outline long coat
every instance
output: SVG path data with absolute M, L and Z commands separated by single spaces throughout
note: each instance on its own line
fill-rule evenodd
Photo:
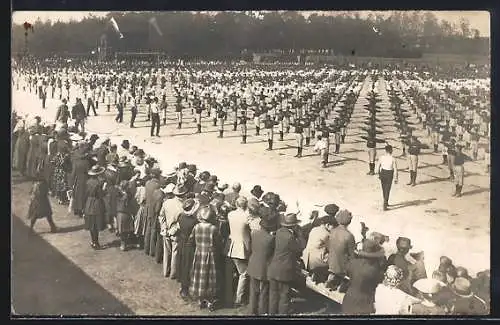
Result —
M 31 192 L 31 198 L 28 211 L 28 218 L 31 220 L 35 220 L 40 218 L 51 217 L 52 215 L 52 211 L 50 203 L 48 196 L 48 186 L 46 181 L 38 181 L 33 184 Z
M 27 176 L 32 177 L 36 177 L 39 161 L 40 163 L 41 143 L 41 134 L 32 134 L 29 143 L 29 147 L 27 155 L 27 159 L 26 172 Z
M 137 236 L 145 236 L 147 217 L 147 211 L 145 201 L 145 187 L 143 186 L 138 187 L 134 196 L 134 200 L 137 204 L 138 209 L 135 213 L 134 226 L 134 234 Z
M 235 258 L 245 260 L 247 260 L 250 254 L 251 245 L 250 230 L 248 223 L 248 214 L 244 211 L 238 208 L 238 210 L 228 213 L 229 230 L 230 228 L 229 238 L 226 247 L 227 256 L 231 258 Z
M 251 237 L 251 252 L 248 264 L 247 273 L 250 277 L 255 279 L 262 280 L 267 280 L 267 273 L 268 267 L 274 254 L 275 238 L 273 235 L 263 229 L 259 229 L 252 232 Z
M 99 231 L 105 230 L 105 221 L 104 217 L 105 211 L 103 199 L 104 195 L 103 186 L 103 182 L 97 178 L 89 178 L 86 184 L 85 203 L 84 210 L 87 228 L 91 230 L 91 227 L 96 226 Z
M 193 244 L 193 242 L 188 240 L 191 233 L 193 229 L 197 222 L 196 216 L 183 213 L 179 218 L 178 223 L 179 223 L 178 244 L 179 250 L 178 255 L 179 265 L 178 267 L 179 281 L 183 287 L 189 287 L 191 279 L 190 276 L 194 257 L 195 247 Z
M 218 270 L 220 270 L 220 262 L 218 252 L 220 248 L 219 237 L 217 227 L 209 223 L 203 222 L 195 225 L 189 239 L 195 246 L 194 258 L 190 275 L 191 281 L 189 291 L 190 296 L 194 298 L 204 298 L 208 299 L 216 297 L 217 291 Z
M 26 169 L 27 157 L 29 146 L 29 132 L 26 130 L 20 130 L 15 145 L 13 157 L 13 165 L 16 169 L 22 173 L 24 173 Z
M 371 259 L 359 257 L 355 257 L 347 263 L 346 267 L 347 273 L 350 278 L 350 285 L 343 299 L 342 306 L 342 312 L 345 314 L 355 315 L 364 314 L 370 314 L 375 312 L 374 303 L 376 288 L 383 278 L 383 272 L 377 259 Z
M 152 220 L 156 219 L 158 215 L 157 215 L 155 207 L 156 203 L 157 205 L 157 200 L 155 200 L 153 194 L 156 190 L 160 189 L 160 184 L 158 180 L 156 179 L 152 179 L 148 181 L 147 181 L 145 185 L 145 196 L 146 204 L 147 216 L 148 220 Z M 160 206 L 161 208 L 161 204 L 160 202 Z
M 310 232 L 306 247 L 303 253 L 302 257 L 306 270 L 313 270 L 320 267 L 328 267 L 328 253 L 329 237 L 330 233 L 325 226 L 321 225 L 313 228 Z
M 346 274 L 346 264 L 354 255 L 354 251 L 356 247 L 354 236 L 352 234 L 345 226 L 340 225 L 330 231 L 329 243 L 328 250 L 328 258 L 329 272 L 337 274 Z
M 106 212 L 106 224 L 113 224 L 113 218 L 117 216 L 117 210 L 118 190 L 116 186 L 117 172 L 107 169 L 104 174 L 107 184 L 105 191 L 104 201 Z
M 295 280 L 299 270 L 298 260 L 302 254 L 302 252 L 305 247 L 304 241 L 294 235 L 291 230 L 283 227 L 276 232 L 274 253 L 269 266 L 267 274 L 269 280 L 274 280 L 282 282 L 291 282 Z
M 83 210 L 85 204 L 86 186 L 87 181 L 88 177 L 88 172 L 90 168 L 90 163 L 86 158 L 79 156 L 81 157 L 75 157 L 72 164 L 72 172 L 71 172 L 69 185 L 73 190 L 73 211 L 79 211 Z

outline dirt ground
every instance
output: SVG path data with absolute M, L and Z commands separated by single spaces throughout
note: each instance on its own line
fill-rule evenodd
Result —
M 331 154 L 328 168 L 320 169 L 320 158 L 313 153 L 312 146 L 304 149 L 304 158 L 298 159 L 293 157 L 296 153 L 294 135 L 289 133 L 282 142 L 275 136 L 274 151 L 267 151 L 266 135 L 254 136 L 253 122 L 249 128 L 247 145 L 240 144 L 240 131 L 233 132 L 228 120 L 223 140 L 217 138 L 217 129 L 205 118 L 201 134 L 195 134 L 196 127 L 187 111 L 182 130 L 177 130 L 174 113 L 169 113 L 167 126 L 162 126 L 160 138 L 151 138 L 144 108 L 138 116 L 134 130 L 128 127 L 130 113 L 126 111 L 123 125 L 114 121 L 114 112 L 106 113 L 101 103 L 96 117 L 91 116 L 87 123 L 87 132 L 100 134 L 119 144 L 124 138 L 157 158 L 166 172 L 181 161 L 196 163 L 199 169 L 213 172 L 224 182 L 240 181 L 246 192 L 258 183 L 266 191 L 276 191 L 292 208 L 297 200 L 302 211 L 307 211 L 318 205 L 334 203 L 353 212 L 352 232 L 358 236 L 359 221 L 364 221 L 371 231 L 379 231 L 391 237 L 388 249 L 392 248 L 397 237 L 404 236 L 411 239 L 415 250 L 425 250 L 427 271 L 430 275 L 437 265 L 441 255 L 447 255 L 458 265 L 466 267 L 473 274 L 490 267 L 490 185 L 490 177 L 484 170 L 482 162 L 467 162 L 463 198 L 451 198 L 453 184 L 449 181 L 447 167 L 441 165 L 441 156 L 428 149 L 422 152 L 416 188 L 407 186 L 409 175 L 405 158 L 398 159 L 400 181 L 392 188 L 390 202 L 392 206 L 389 211 L 382 211 L 382 197 L 379 179 L 366 175 L 368 170 L 367 155 L 359 127 L 365 115 L 362 91 L 349 126 L 345 145 L 341 145 L 340 154 Z M 83 230 L 60 234 L 41 234 L 44 239 L 75 264 L 89 277 L 116 297 L 136 314 L 162 314 L 166 315 L 199 313 L 196 307 L 186 306 L 174 296 L 179 288 L 160 277 L 160 267 L 138 252 L 120 253 L 116 248 L 96 253 L 88 248 L 88 235 Z M 49 99 L 44 111 L 36 95 L 14 90 L 12 107 L 19 113 L 37 114 L 48 120 L 54 121 L 58 101 Z M 14 186 L 12 206 L 14 215 L 21 216 L 26 215 L 26 189 L 20 184 Z M 60 216 L 55 222 L 70 226 L 82 223 L 71 216 Z M 396 139 L 395 129 L 384 125 L 384 136 Z M 388 140 L 396 145 L 395 155 L 401 154 L 397 141 Z M 39 227 L 48 230 L 41 220 Z M 382 112 L 388 113 L 382 101 Z M 102 243 L 115 239 L 106 237 Z M 304 212 L 303 220 L 309 218 Z M 384 99 L 384 92 L 382 87 L 381 94 Z M 223 313 L 240 311 L 232 310 Z

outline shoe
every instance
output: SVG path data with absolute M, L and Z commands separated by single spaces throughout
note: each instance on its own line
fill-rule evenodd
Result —
M 204 309 L 208 307 L 208 302 L 205 300 L 199 302 L 199 307 L 200 309 Z

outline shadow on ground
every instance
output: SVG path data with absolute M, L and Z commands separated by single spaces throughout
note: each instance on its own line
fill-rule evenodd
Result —
M 12 244 L 11 295 L 12 303 L 17 315 L 134 315 L 132 311 L 84 273 L 79 267 L 74 264 L 37 234 L 30 232 L 28 227 L 16 217 L 12 215 Z

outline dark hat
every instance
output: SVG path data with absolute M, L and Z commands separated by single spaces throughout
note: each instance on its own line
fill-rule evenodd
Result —
M 441 272 L 446 273 L 448 267 L 453 265 L 453 263 L 451 259 L 449 257 L 445 256 L 441 256 L 440 259 L 440 264 L 438 270 Z
M 464 278 L 469 279 L 470 277 L 466 268 L 459 266 L 457 266 L 456 269 L 457 277 L 461 277 Z
M 134 156 L 144 158 L 145 156 L 145 151 L 144 153 L 143 149 L 138 149 L 134 152 Z
M 277 224 L 275 221 L 268 218 L 261 218 L 259 224 L 263 229 L 268 231 L 272 231 L 276 230 L 277 226 Z
M 208 181 L 209 177 L 210 177 L 210 173 L 207 171 L 203 171 L 203 172 L 199 174 L 199 178 L 200 180 L 205 182 Z
M 198 200 L 194 199 L 187 199 L 187 200 L 183 202 L 183 209 L 185 213 L 189 215 L 193 215 L 198 209 L 200 205 L 200 203 Z
M 215 211 L 213 207 L 209 205 L 205 205 L 198 210 L 198 216 L 199 220 L 207 222 L 209 222 L 215 219 L 216 216 Z
M 301 221 L 297 219 L 297 215 L 294 213 L 289 213 L 285 215 L 284 216 L 281 221 L 281 225 L 287 227 L 291 227 L 299 224 Z
M 187 168 L 187 166 L 186 162 L 180 162 L 178 166 L 178 169 L 182 169 Z
M 90 141 L 94 141 L 100 138 L 99 137 L 97 134 L 92 134 L 90 137 Z
M 219 180 L 218 179 L 216 175 L 210 175 L 208 180 L 211 182 L 215 183 Z
M 230 186 L 226 183 L 223 184 L 219 186 L 218 184 L 217 189 L 222 192 L 226 190 L 226 189 Z
M 194 164 L 190 164 L 185 167 L 189 170 L 187 171 L 191 172 L 194 176 L 195 175 L 197 170 L 197 166 Z
M 272 192 L 267 192 L 262 198 L 262 202 L 273 208 L 275 208 L 278 206 L 280 199 L 279 201 L 279 196 Z
M 122 147 L 125 149 L 129 149 L 130 145 L 129 141 L 127 140 L 123 140 L 121 146 Z
M 398 237 L 396 241 L 396 246 L 398 249 L 402 249 L 405 248 L 410 249 L 412 248 L 411 241 L 409 238 L 403 237 Z
M 337 205 L 333 204 L 329 204 L 324 207 L 324 211 L 327 215 L 334 216 L 336 215 L 339 210 L 339 207 Z
M 262 198 L 261 197 L 263 193 L 263 191 L 260 185 L 255 185 L 250 192 L 253 195 L 258 198 Z

